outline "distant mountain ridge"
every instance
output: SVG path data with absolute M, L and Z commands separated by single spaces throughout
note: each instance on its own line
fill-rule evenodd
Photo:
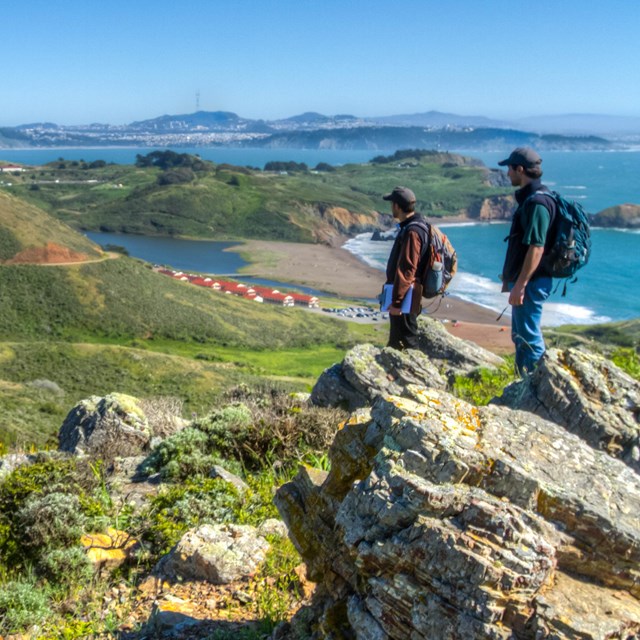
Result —
M 177 146 L 219 146 L 282 147 L 286 145 L 292 148 L 375 149 L 413 148 L 426 144 L 435 149 L 474 149 L 491 150 L 518 143 L 537 145 L 540 149 L 593 150 L 624 148 L 626 135 L 629 143 L 640 142 L 640 118 L 583 114 L 532 117 L 516 121 L 499 120 L 475 115 L 469 116 L 433 111 L 374 117 L 362 117 L 346 114 L 328 116 L 317 112 L 307 112 L 279 120 L 248 119 L 228 111 L 199 111 L 189 114 L 165 115 L 124 125 L 115 125 L 94 123 L 86 125 L 63 125 L 47 122 L 0 129 L 0 147 L 25 146 L 38 147 L 112 145 L 168 147 Z

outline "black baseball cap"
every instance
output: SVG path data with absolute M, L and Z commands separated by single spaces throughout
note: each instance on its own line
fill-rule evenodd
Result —
M 522 166 L 527 169 L 529 169 L 541 164 L 542 160 L 536 151 L 529 147 L 518 147 L 511 152 L 510 156 L 506 159 L 498 162 L 498 166 Z
M 394 202 L 402 206 L 406 206 L 411 204 L 415 204 L 416 200 L 415 194 L 409 189 L 405 187 L 399 186 L 394 188 L 392 192 L 388 194 L 383 196 L 383 200 L 390 201 Z

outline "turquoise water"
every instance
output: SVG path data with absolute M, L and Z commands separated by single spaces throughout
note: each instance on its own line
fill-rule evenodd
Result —
M 580 202 L 588 212 L 595 213 L 610 206 L 627 203 L 640 204 L 640 150 L 627 152 L 546 152 L 542 154 L 543 182 L 551 188 L 560 192 L 567 198 Z M 508 155 L 503 153 L 481 153 L 467 152 L 467 154 L 480 159 L 489 167 L 497 167 L 497 162 Z
M 640 232 L 594 229 L 592 233 L 593 246 L 590 263 L 579 272 L 577 282 L 568 285 L 566 297 L 562 296 L 562 284 L 551 296 L 544 308 L 543 323 L 548 326 L 570 323 L 594 323 L 640 317 L 640 288 L 637 283 L 640 251 Z M 442 230 L 448 235 L 458 254 L 459 270 L 448 291 L 459 297 L 494 310 L 498 313 L 507 305 L 507 295 L 502 292 L 498 275 L 501 271 L 506 245 L 503 241 L 509 230 L 508 224 L 441 225 Z M 362 234 L 346 243 L 345 247 L 371 265 L 383 270 L 390 250 L 390 242 L 372 242 L 369 234 Z

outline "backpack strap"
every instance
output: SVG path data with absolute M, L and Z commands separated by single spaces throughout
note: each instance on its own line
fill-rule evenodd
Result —
M 421 219 L 419 220 L 412 221 L 405 227 L 405 231 L 412 227 L 418 227 L 422 229 L 426 232 L 426 242 L 423 242 L 421 249 L 419 261 L 416 271 L 416 275 L 424 273 L 424 269 L 420 269 L 423 265 L 423 261 L 431 245 L 432 233 L 432 225 Z
M 557 193 L 545 188 L 537 190 L 528 196 L 523 203 L 523 206 L 530 201 L 537 197 L 537 203 L 545 207 L 549 212 L 550 218 L 549 227 L 551 227 L 555 218 L 557 210 Z M 553 204 L 550 206 L 541 201 L 542 200 L 539 196 L 543 196 L 551 200 Z

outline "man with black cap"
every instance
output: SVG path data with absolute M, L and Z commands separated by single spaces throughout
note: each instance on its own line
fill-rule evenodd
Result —
M 415 212 L 416 197 L 410 189 L 399 186 L 382 198 L 391 202 L 391 209 L 394 220 L 398 223 L 398 232 L 387 263 L 386 272 L 386 283 L 393 286 L 390 306 L 388 310 L 390 322 L 390 332 L 388 346 L 400 350 L 418 347 L 417 332 L 418 334 L 417 317 L 421 311 L 421 291 L 411 290 L 414 284 L 423 246 L 428 242 L 428 228 L 421 214 Z M 406 296 L 412 296 L 409 311 L 402 309 Z
M 551 293 L 552 278 L 546 274 L 541 262 L 544 254 L 550 247 L 550 228 L 556 212 L 556 205 L 551 195 L 545 195 L 550 191 L 541 182 L 542 173 L 540 156 L 531 148 L 520 147 L 513 150 L 508 158 L 497 164 L 508 167 L 508 173 L 512 186 L 520 188 L 514 193 L 518 206 L 514 213 L 509 236 L 505 240 L 508 244 L 502 275 L 503 291 L 509 292 L 509 303 L 512 307 L 512 337 L 516 352 L 516 368 L 521 375 L 533 370 L 546 350 L 541 328 L 542 305 Z

